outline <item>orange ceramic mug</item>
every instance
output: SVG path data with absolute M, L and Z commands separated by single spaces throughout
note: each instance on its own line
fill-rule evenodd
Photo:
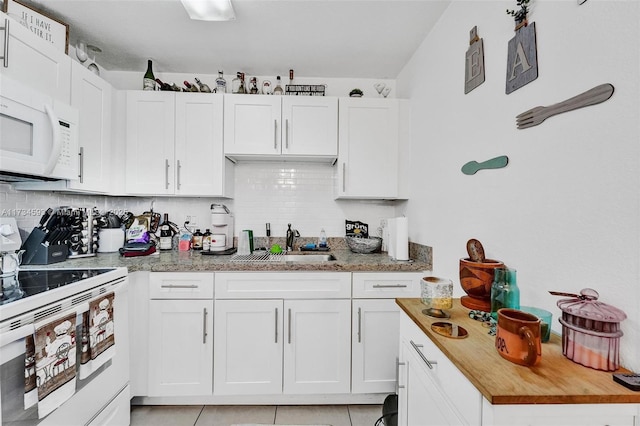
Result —
M 541 320 L 535 315 L 515 309 L 506 308 L 498 309 L 498 318 L 497 331 L 495 343 L 496 348 L 501 356 L 506 359 L 519 365 L 532 366 L 538 364 L 541 358 Z

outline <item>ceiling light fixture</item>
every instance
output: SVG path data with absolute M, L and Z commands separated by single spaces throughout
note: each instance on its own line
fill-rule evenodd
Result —
M 230 0 L 180 0 L 192 20 L 219 21 L 226 21 L 235 20 L 235 13 Z

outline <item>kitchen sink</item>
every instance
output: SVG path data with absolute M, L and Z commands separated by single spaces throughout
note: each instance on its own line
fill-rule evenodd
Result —
M 307 263 L 318 263 L 335 261 L 337 259 L 331 254 L 278 254 L 260 253 L 254 252 L 253 254 L 247 255 L 234 255 L 230 260 L 234 262 L 284 262 Z
M 278 256 L 279 258 L 283 258 L 283 261 L 288 262 L 302 262 L 300 263 L 309 262 L 324 262 L 335 261 L 336 259 L 333 255 L 329 254 L 286 254 L 283 256 Z

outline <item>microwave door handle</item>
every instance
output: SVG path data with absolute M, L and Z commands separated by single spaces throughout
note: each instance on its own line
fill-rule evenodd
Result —
M 52 147 L 50 156 L 45 168 L 44 173 L 47 176 L 51 174 L 54 170 L 60 156 L 62 146 L 61 139 L 61 133 L 60 128 L 57 117 L 52 109 L 49 105 L 43 105 L 49 119 L 52 129 Z

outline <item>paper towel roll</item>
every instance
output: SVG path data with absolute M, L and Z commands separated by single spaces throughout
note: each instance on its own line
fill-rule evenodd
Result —
M 396 218 L 387 218 L 388 234 L 388 239 L 387 244 L 388 256 L 394 260 L 396 256 L 396 243 L 395 239 L 396 233 Z
M 395 226 L 396 230 L 395 237 L 395 260 L 409 260 L 408 237 L 408 230 L 409 230 L 407 217 L 399 217 L 395 219 Z

